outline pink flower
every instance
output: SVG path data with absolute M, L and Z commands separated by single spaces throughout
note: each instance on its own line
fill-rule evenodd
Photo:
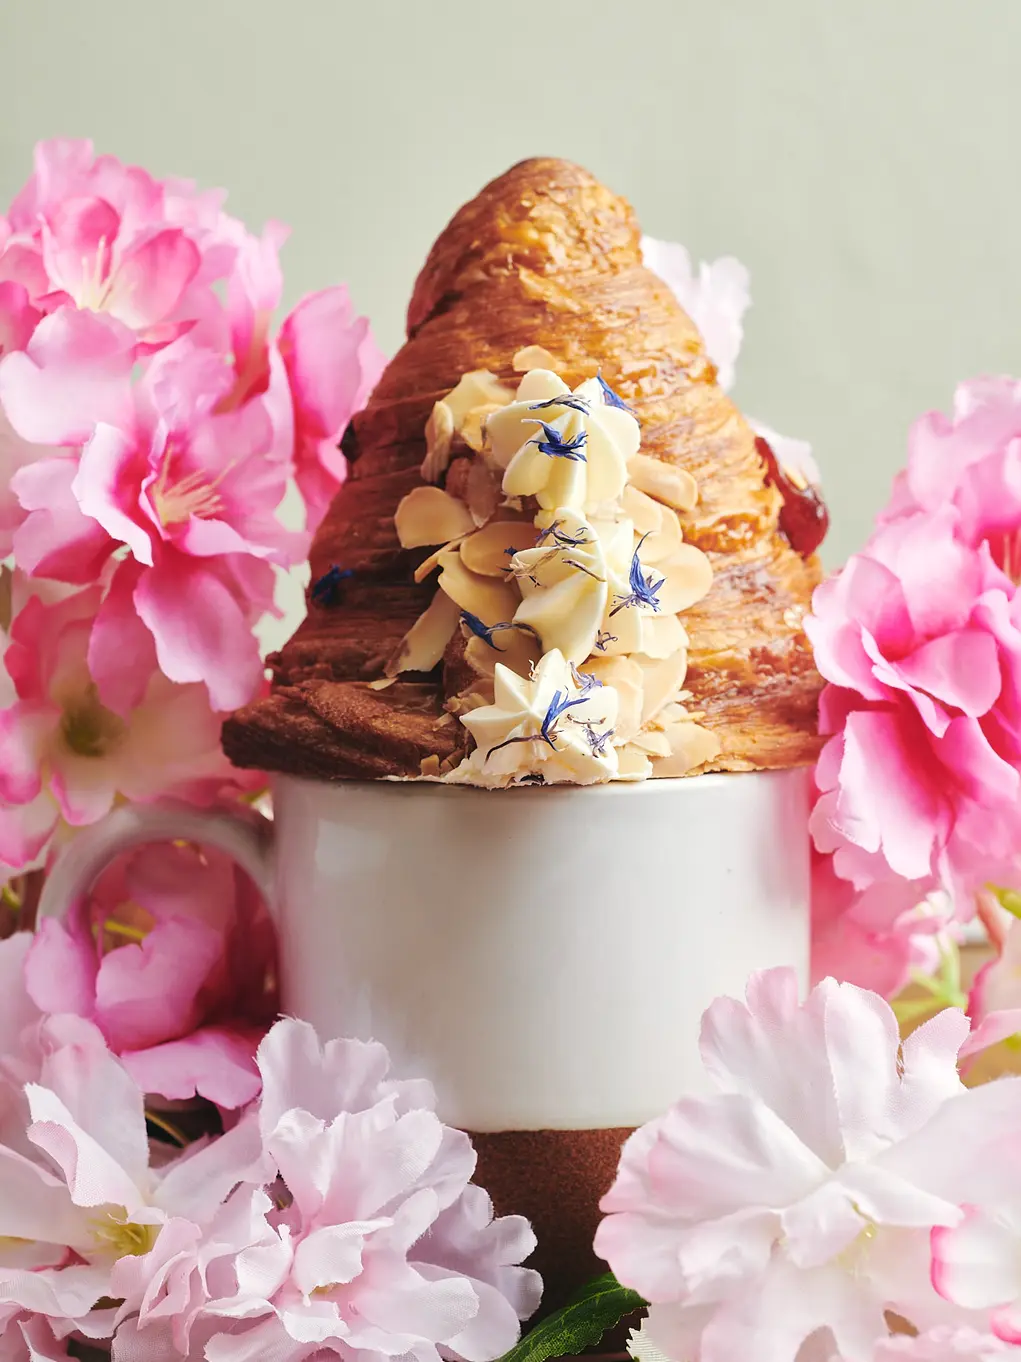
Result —
M 540 1298 L 537 1274 L 516 1266 L 534 1246 L 534 1237 L 520 1216 L 494 1220 L 488 1196 L 469 1182 L 476 1161 L 467 1136 L 443 1126 L 432 1111 L 429 1085 L 388 1080 L 386 1051 L 379 1044 L 340 1040 L 321 1048 L 310 1026 L 290 1020 L 277 1023 L 261 1046 L 258 1058 L 263 1081 L 259 1128 L 278 1175 L 277 1209 L 242 1189 L 243 1202 L 222 1229 L 223 1261 L 211 1266 L 209 1250 L 181 1239 L 180 1253 L 159 1255 L 158 1240 L 149 1261 L 125 1266 L 117 1281 L 127 1311 L 137 1311 L 130 1357 L 143 1357 L 147 1336 L 165 1338 L 170 1312 L 177 1341 L 213 1362 L 238 1362 L 272 1356 L 282 1362 L 338 1356 L 357 1362 L 409 1354 L 424 1362 L 449 1357 L 481 1362 L 500 1356 L 519 1336 L 519 1320 L 531 1314 Z M 247 1234 L 251 1246 L 236 1249 Z
M 42 852 L 61 820 L 75 827 L 96 821 L 110 809 L 118 796 L 147 802 L 167 794 L 209 804 L 233 785 L 235 790 L 245 784 L 223 756 L 219 744 L 220 719 L 209 707 L 204 688 L 174 685 L 155 669 L 152 656 L 129 651 L 120 657 L 121 667 L 141 670 L 141 678 L 133 677 L 142 698 L 130 711 L 120 716 L 102 704 L 88 664 L 88 651 L 102 592 L 94 587 L 46 604 L 39 596 L 30 597 L 14 618 L 4 662 L 18 697 L 0 712 L 0 861 L 15 867 L 25 866 Z
M 223 854 L 178 844 L 153 844 L 118 862 L 100 881 L 87 904 L 79 903 L 66 924 L 47 919 L 38 926 L 24 967 L 29 996 L 43 1014 L 72 1012 L 93 1021 L 143 1091 L 172 1099 L 188 1099 L 198 1094 L 226 1108 L 240 1108 L 258 1095 L 260 1081 L 253 1056 L 277 1010 L 269 985 L 274 961 L 273 928 L 252 884 Z
M 1015 1351 L 991 1335 L 968 1327 L 943 1326 L 915 1337 L 899 1336 L 884 1340 L 876 1347 L 873 1362 L 996 1362 Z
M 953 931 L 953 906 L 947 896 L 930 894 L 928 883 L 894 879 L 880 881 L 859 892 L 835 873 L 832 856 L 812 852 L 812 976 L 814 983 L 830 976 L 892 998 L 908 983 L 913 971 L 932 973 L 938 968 L 941 942 Z
M 314 532 L 345 475 L 346 465 L 338 445 L 351 417 L 363 407 L 387 363 L 372 336 L 366 319 L 355 316 L 345 287 L 339 286 L 305 297 L 283 322 L 278 343 L 294 401 L 296 479 L 307 507 L 307 529 Z
M 0 1362 L 61 1362 L 69 1357 L 65 1341 L 57 1339 L 48 1320 L 42 1317 L 15 1311 L 6 1322 L 0 1322 Z
M 827 1328 L 844 1362 L 869 1362 L 875 1342 L 886 1335 L 884 1311 L 890 1308 L 924 1329 L 940 1322 L 940 1304 L 928 1281 L 930 1227 L 958 1222 L 961 1192 L 976 1175 L 958 1155 L 965 1128 L 989 1142 L 1021 1134 L 1021 1080 L 965 1091 L 955 1063 L 968 1026 L 961 1012 L 945 1010 L 900 1043 L 895 1016 L 879 997 L 827 979 L 800 1005 L 793 971 L 775 970 L 751 978 L 746 1005 L 726 998 L 714 1002 L 704 1016 L 700 1048 L 714 1091 L 710 1097 L 685 1099 L 628 1139 L 595 1244 L 620 1280 L 649 1299 L 648 1337 L 668 1357 L 724 1362 L 752 1354 L 763 1362 L 793 1362 L 806 1338 Z M 1006 1177 L 1002 1158 L 984 1165 L 990 1182 Z
M 969 1206 L 958 1224 L 934 1229 L 932 1235 L 932 1281 L 938 1292 L 954 1304 L 969 1310 L 991 1311 L 990 1328 L 996 1337 L 1010 1344 L 1021 1344 L 1021 1204 L 1016 1191 L 1017 1156 L 1015 1147 L 1010 1152 L 1009 1170 L 1012 1175 L 982 1207 Z
M 968 1059 L 988 1048 L 1021 1033 L 1021 921 L 1011 919 L 998 949 L 998 954 L 976 973 L 968 999 L 968 1013 L 972 1021 L 973 1031 L 962 1049 L 962 1058 Z
M 936 512 L 915 514 L 880 528 L 863 553 L 854 556 L 840 574 L 817 589 L 806 626 L 819 670 L 830 683 L 823 694 L 819 713 L 822 730 L 833 735 L 820 758 L 815 777 L 821 792 L 811 821 L 819 850 L 833 853 L 836 873 L 861 889 L 894 877 L 953 888 L 961 894 L 961 913 L 972 911 L 966 894 L 1012 857 L 1018 840 L 1021 781 L 1021 601 L 984 549 L 973 549 L 957 537 L 957 511 L 949 505 Z
M 141 1091 L 91 1028 L 85 1028 L 74 1043 L 56 1045 L 44 1055 L 38 1080 L 25 1087 L 30 1115 L 27 1137 L 36 1155 L 34 1160 L 0 1145 L 0 1244 L 19 1239 L 25 1247 L 50 1247 L 57 1259 L 52 1266 L 26 1266 L 0 1256 L 0 1298 L 27 1311 L 52 1318 L 60 1334 L 76 1328 L 90 1337 L 110 1336 L 114 1311 L 99 1302 L 112 1296 L 111 1275 L 119 1259 L 148 1251 L 169 1219 L 188 1219 L 201 1228 L 214 1218 L 220 1205 L 238 1184 L 258 1182 L 267 1174 L 255 1118 L 247 1118 L 214 1142 L 196 1144 L 177 1156 L 157 1162 L 151 1157 Z

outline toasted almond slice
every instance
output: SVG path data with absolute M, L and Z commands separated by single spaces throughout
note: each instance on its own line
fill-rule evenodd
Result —
M 426 447 L 427 451 L 421 467 L 421 473 L 423 480 L 429 483 L 438 483 L 450 461 L 451 446 L 455 428 L 453 414 L 448 404 L 441 400 L 435 403 L 425 428 Z
M 653 774 L 658 777 L 684 775 L 716 758 L 721 752 L 721 745 L 716 735 L 691 719 L 669 726 L 665 731 L 670 742 L 671 756 L 655 759 L 653 765 Z
M 460 429 L 468 412 L 478 406 L 492 404 L 498 408 L 506 405 L 515 398 L 513 390 L 502 384 L 488 369 L 466 372 L 444 400 L 452 413 L 455 429 Z
M 465 484 L 465 501 L 476 526 L 485 525 L 495 514 L 499 506 L 501 495 L 500 479 L 482 461 L 474 460 L 469 467 Z
M 663 613 L 656 615 L 645 615 L 641 617 L 641 654 L 652 659 L 664 659 L 672 656 L 681 649 L 687 647 L 688 639 L 684 629 L 676 615 Z
M 438 664 L 456 628 L 460 615 L 459 607 L 441 591 L 437 591 L 430 604 L 407 633 L 384 670 L 389 678 L 408 671 L 429 671 Z
M 663 506 L 630 483 L 624 486 L 622 494 L 622 507 L 625 514 L 633 521 L 636 533 L 640 535 L 653 534 L 660 530 L 664 510 Z M 643 551 L 643 557 L 647 556 Z
M 518 350 L 512 358 L 512 366 L 516 373 L 524 373 L 535 368 L 542 368 L 557 372 L 559 363 L 553 355 L 543 347 L 538 345 L 531 345 Z
M 415 488 L 402 499 L 397 508 L 394 519 L 399 541 L 404 549 L 442 544 L 467 533 L 475 528 L 473 519 L 465 504 L 438 487 L 425 486 Z
M 667 757 L 671 755 L 671 747 L 669 738 L 663 730 L 653 727 L 640 731 L 632 740 L 634 746 L 648 755 L 658 757 Z
M 637 654 L 636 661 L 643 673 L 643 703 L 641 721 L 644 724 L 657 717 L 666 705 L 674 701 L 682 688 L 687 669 L 687 649 L 682 647 L 666 658 L 653 660 Z
M 457 548 L 464 536 L 460 536 L 439 547 L 415 569 L 413 576 L 414 582 L 422 584 L 440 564 L 440 557 L 446 550 Z
M 488 625 L 510 621 L 520 603 L 519 593 L 504 582 L 469 571 L 464 565 L 457 550 L 442 550 L 439 556 L 440 573 L 439 584 L 442 591 L 463 610 L 475 615 Z
M 652 765 L 648 757 L 633 744 L 628 744 L 618 749 L 618 769 L 616 779 L 623 780 L 637 781 L 646 779 L 652 772 Z
M 537 663 L 541 655 L 541 646 L 533 637 L 520 631 L 504 630 L 494 636 L 495 649 L 476 635 L 469 638 L 465 651 L 465 659 L 479 676 L 494 677 L 496 663 L 506 666 L 520 676 L 527 677 L 533 664 Z
M 441 775 L 439 755 L 435 754 L 431 754 L 421 759 L 420 764 L 420 773 L 422 777 L 434 778 L 438 779 Z
M 492 413 L 502 409 L 501 404 L 489 403 L 473 408 L 467 412 L 461 425 L 460 434 L 466 445 L 477 453 L 481 453 L 485 444 L 485 422 Z
M 641 723 L 642 697 L 642 671 L 635 661 L 628 657 L 619 656 L 615 657 L 591 657 L 578 667 L 581 673 L 594 675 L 604 685 L 613 687 L 618 696 L 618 712 L 614 727 L 616 744 L 628 741 L 637 733 Z
M 395 675 L 374 680 L 367 683 L 367 688 L 377 691 L 386 689 L 393 685 L 396 679 Z
M 462 561 L 469 570 L 486 576 L 506 579 L 511 556 L 505 550 L 517 551 L 531 548 L 535 545 L 536 533 L 534 527 L 526 522 L 516 521 L 494 521 L 462 541 L 460 547 Z
M 642 547 L 641 556 L 643 561 L 657 566 L 670 557 L 683 542 L 682 529 L 676 512 L 670 507 L 663 504 L 660 508 L 662 515 L 659 529 L 647 537 Z
M 662 611 L 674 614 L 685 610 L 706 596 L 712 584 L 712 568 L 708 558 L 699 548 L 689 544 L 681 544 L 670 556 L 656 565 L 656 570 L 665 575 L 665 581 L 659 592 L 659 602 Z
M 628 461 L 628 473 L 630 481 L 636 488 L 656 500 L 676 509 L 685 511 L 693 509 L 698 500 L 698 490 L 696 481 L 688 472 L 651 456 L 636 452 Z

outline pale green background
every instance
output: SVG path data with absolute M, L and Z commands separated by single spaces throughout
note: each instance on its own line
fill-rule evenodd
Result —
M 433 238 L 456 207 L 514 161 L 537 152 L 574 157 L 631 199 L 649 233 L 682 241 L 703 257 L 734 252 L 751 268 L 754 298 L 736 396 L 749 411 L 786 433 L 811 439 L 823 471 L 834 522 L 828 557 L 835 564 L 861 542 L 903 456 L 907 426 L 920 410 L 948 403 L 955 381 L 972 373 L 1021 370 L 1021 277 L 1021 3 L 1017 0 L 715 0 L 531 0 L 175 0 L 0 0 L 0 200 L 6 200 L 28 173 L 31 143 L 41 135 L 91 135 L 100 147 L 153 169 L 229 187 L 231 208 L 254 226 L 278 216 L 295 228 L 285 259 L 288 298 L 344 278 L 388 350 L 397 347 L 411 284 Z

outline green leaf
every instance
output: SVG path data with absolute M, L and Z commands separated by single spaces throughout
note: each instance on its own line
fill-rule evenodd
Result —
M 551 1359 L 580 1354 L 599 1343 L 604 1334 L 632 1312 L 645 1306 L 647 1302 L 635 1291 L 621 1286 L 610 1272 L 589 1282 L 561 1309 L 541 1321 L 508 1352 L 499 1362 L 546 1362 Z

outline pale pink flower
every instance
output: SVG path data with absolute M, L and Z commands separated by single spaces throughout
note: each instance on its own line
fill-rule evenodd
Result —
M 821 793 L 811 818 L 818 849 L 834 853 L 836 873 L 861 889 L 894 877 L 954 888 L 962 916 L 973 911 L 968 893 L 1012 857 L 1018 840 L 1021 785 L 1021 600 L 984 550 L 971 548 L 957 537 L 957 511 L 948 505 L 935 513 L 917 513 L 882 527 L 837 576 L 817 588 L 806 627 L 820 672 L 830 682 L 820 702 L 821 731 L 833 735 L 820 757 L 815 777 Z
M 56 1337 L 49 1321 L 43 1317 L 14 1310 L 10 1312 L 10 1317 L 0 1324 L 0 1362 L 61 1362 L 69 1357 L 66 1342 Z M 4 1318 L 0 1312 L 0 1321 Z
M 144 668 L 140 703 L 121 717 L 102 704 L 88 664 L 88 647 L 102 590 L 91 588 L 49 603 L 33 595 L 14 617 L 4 661 L 18 698 L 0 712 L 0 861 L 19 868 L 41 854 L 61 820 L 75 827 L 93 822 L 108 812 L 117 796 L 146 802 L 168 794 L 209 804 L 230 788 L 246 785 L 223 756 L 219 743 L 220 718 L 210 708 L 202 686 L 175 686 L 154 668 L 152 656 L 122 655 L 122 666 Z
M 78 903 L 65 923 L 47 919 L 38 926 L 24 967 L 28 994 L 43 1014 L 74 1013 L 93 1021 L 143 1091 L 172 1099 L 188 1099 L 198 1094 L 226 1108 L 238 1108 L 257 1097 L 260 1083 L 254 1057 L 258 1045 L 276 1013 L 276 997 L 270 989 L 274 958 L 273 927 L 253 885 L 224 854 L 186 844 L 149 844 L 120 861 L 103 876 L 86 903 Z
M 970 1327 L 943 1326 L 914 1337 L 899 1335 L 882 1341 L 878 1344 L 872 1362 L 996 1362 L 1018 1353 L 991 1334 L 979 1332 Z
M 214 1265 L 197 1244 L 158 1264 L 155 1277 L 144 1283 L 144 1264 L 138 1263 L 145 1304 L 139 1305 L 133 1356 L 142 1357 L 149 1318 L 163 1301 L 184 1302 L 172 1326 L 211 1362 L 239 1362 L 272 1356 L 282 1362 L 337 1356 L 358 1362 L 404 1355 L 428 1362 L 450 1357 L 485 1362 L 504 1353 L 518 1338 L 519 1324 L 539 1303 L 537 1274 L 517 1266 L 536 1242 L 525 1220 L 512 1216 L 494 1220 L 489 1196 L 469 1182 L 476 1161 L 468 1136 L 443 1126 L 433 1111 L 429 1084 L 389 1080 L 387 1052 L 379 1044 L 337 1040 L 321 1048 L 310 1026 L 290 1020 L 277 1023 L 258 1052 L 264 1087 L 259 1118 L 263 1139 L 281 1180 L 278 1211 L 246 1198 L 224 1239 L 236 1243 L 246 1222 L 253 1245 Z M 259 1230 L 259 1219 L 273 1227 L 270 1242 Z M 156 1338 L 165 1337 L 165 1325 L 157 1319 Z
M 957 1223 L 961 1190 L 978 1176 L 958 1155 L 965 1128 L 989 1141 L 1021 1134 L 1021 1080 L 966 1091 L 957 1076 L 957 1053 L 969 1029 L 962 1013 L 945 1010 L 901 1043 L 895 1017 L 882 998 L 827 979 L 800 1004 L 793 970 L 775 970 L 751 978 L 746 1004 L 719 998 L 704 1015 L 700 1046 L 714 1095 L 683 1099 L 666 1115 L 641 1128 L 626 1142 L 615 1184 L 601 1204 L 607 1215 L 596 1235 L 596 1249 L 620 1279 L 652 1303 L 648 1326 L 654 1342 L 669 1357 L 722 1362 L 753 1355 L 762 1362 L 794 1362 L 805 1339 L 826 1328 L 845 1362 L 869 1362 L 874 1343 L 886 1333 L 884 1310 L 893 1309 L 924 1329 L 940 1322 L 940 1304 L 928 1281 L 930 1227 Z M 1002 1163 L 984 1169 L 990 1180 L 1005 1178 Z
M 1006 1173 L 995 1195 L 988 1198 L 982 1207 L 967 1206 L 962 1220 L 955 1225 L 935 1228 L 932 1233 L 932 1278 L 934 1286 L 941 1295 L 958 1306 L 975 1311 L 990 1311 L 990 1329 L 995 1336 L 1010 1344 L 1021 1345 L 1021 1200 L 1017 1196 L 1018 1150 L 1015 1142 L 1006 1159 Z
M 968 1012 L 974 1028 L 962 1051 L 962 1056 L 968 1058 L 1021 1032 L 1021 921 L 1012 918 L 1000 942 L 997 955 L 976 973 L 968 999 Z
M 308 531 L 315 531 L 345 474 L 347 465 L 338 445 L 351 417 L 364 406 L 387 362 L 373 339 L 367 320 L 354 314 L 346 288 L 339 286 L 305 297 L 282 323 L 278 344 L 294 402 L 296 480 L 306 505 Z
M 255 1117 L 243 1118 L 231 1131 L 211 1142 L 199 1142 L 170 1160 L 151 1158 L 141 1091 L 92 1028 L 76 1022 L 81 1029 L 75 1043 L 58 1045 L 43 1056 L 38 1080 L 25 1086 L 31 1121 L 26 1134 L 37 1155 L 34 1160 L 0 1145 L 0 1245 L 16 1240 L 62 1253 L 56 1266 L 22 1265 L 0 1255 L 0 1299 L 56 1321 L 60 1333 L 77 1328 L 90 1337 L 108 1336 L 114 1310 L 99 1303 L 112 1297 L 111 1275 L 119 1258 L 145 1253 L 156 1243 L 161 1227 L 174 1218 L 205 1226 L 237 1184 L 262 1181 L 267 1170 Z
M 700 262 L 696 274 L 691 256 L 683 245 L 644 236 L 641 243 L 643 263 L 668 285 L 701 334 L 708 354 L 716 368 L 720 386 L 726 391 L 733 386 L 736 375 L 736 363 L 743 341 L 743 317 L 751 303 L 750 276 L 746 267 L 734 257 L 722 257 L 714 262 Z

